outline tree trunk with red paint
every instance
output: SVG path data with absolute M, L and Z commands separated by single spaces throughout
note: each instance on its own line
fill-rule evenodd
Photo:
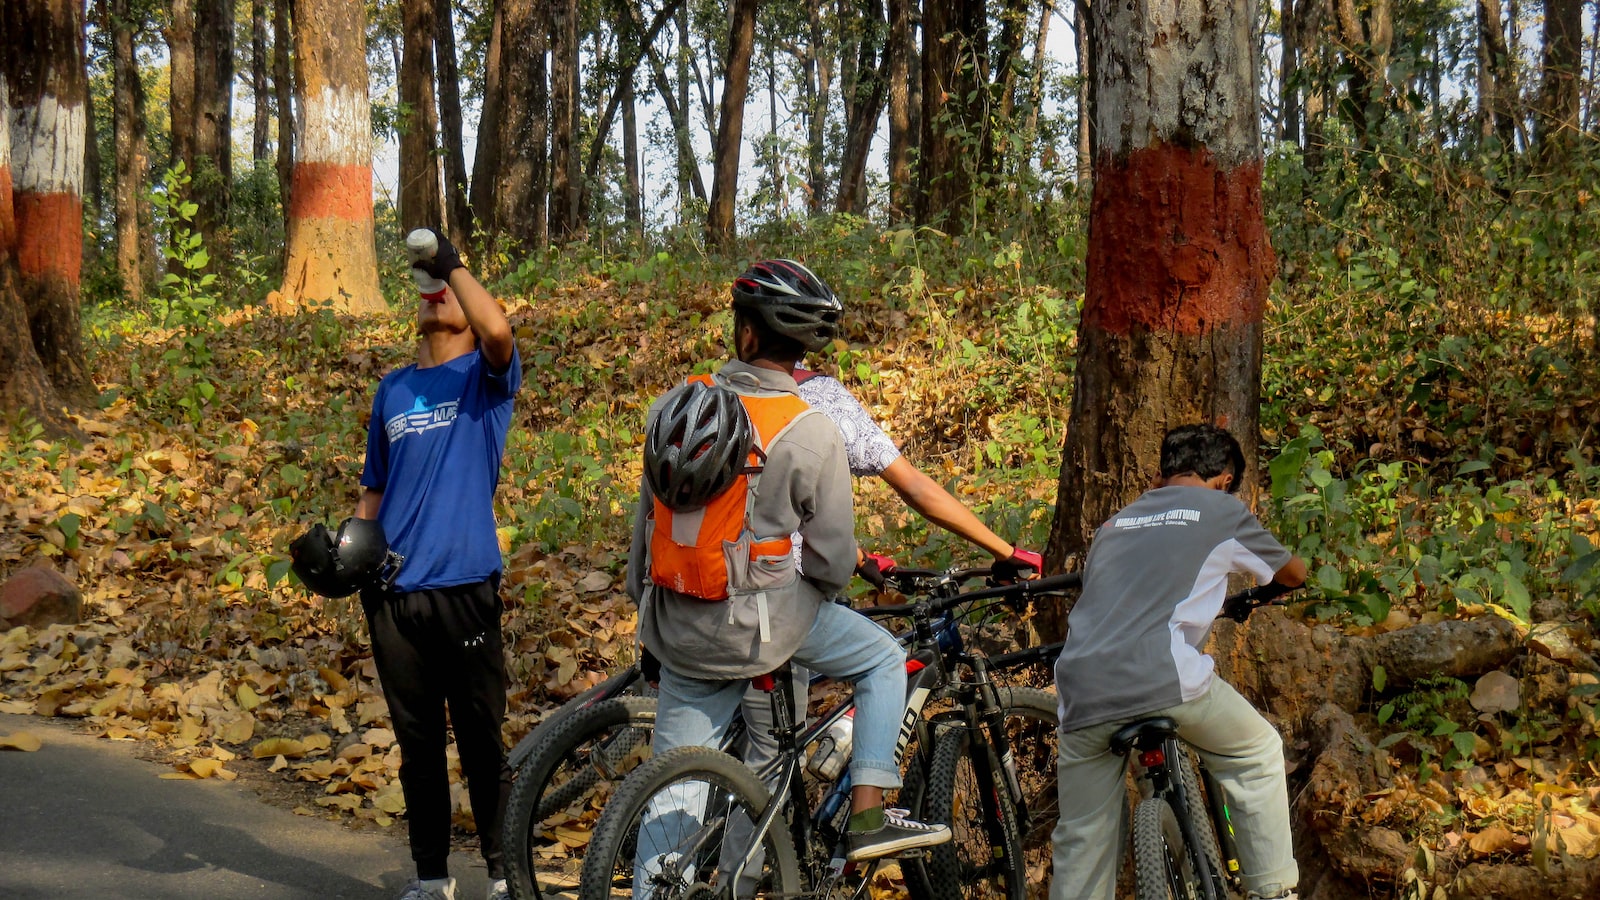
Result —
M 0 67 L 0 412 L 19 412 L 52 423 L 59 414 L 55 392 L 30 338 L 28 317 L 15 256 L 18 236 L 12 200 L 13 190 L 8 121 L 10 108 L 7 71 Z M 0 46 L 11 46 L 8 39 L 13 18 L 11 14 L 0 14 Z
M 1088 546 L 1096 526 L 1146 488 L 1158 471 L 1159 440 L 1168 428 L 1198 421 L 1225 425 L 1241 440 L 1253 473 L 1257 435 L 1262 319 L 1275 264 L 1263 221 L 1254 0 L 1197 0 L 1176 6 L 1151 0 L 1092 4 L 1095 146 L 1086 294 L 1077 347 L 1075 385 L 1047 562 L 1053 569 Z M 1064 619 L 1042 624 L 1045 635 L 1063 633 Z
M 298 94 L 297 143 L 289 211 L 286 270 L 282 288 L 270 298 L 274 309 L 288 312 L 307 305 L 328 303 L 338 310 L 359 313 L 378 312 L 387 308 L 378 286 L 372 195 L 372 153 L 364 9 L 341 0 L 294 0 L 294 31 L 295 86 Z
M 89 110 L 84 42 L 84 6 L 77 0 L 14 0 L 0 5 L 7 35 L 27 35 L 34 52 L 0 54 L 9 93 L 11 198 L 15 227 L 15 259 L 33 348 L 57 399 L 74 404 L 88 403 L 94 391 L 82 347 L 79 314 L 83 229 L 83 160 Z

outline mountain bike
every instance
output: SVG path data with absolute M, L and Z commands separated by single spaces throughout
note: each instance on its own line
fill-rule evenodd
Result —
M 881 859 L 856 864 L 845 861 L 844 827 L 849 815 L 849 774 L 823 785 L 806 785 L 804 749 L 815 746 L 852 707 L 848 700 L 803 729 L 795 721 L 787 678 L 762 676 L 762 688 L 771 692 L 779 757 L 760 773 L 753 773 L 735 757 L 709 748 L 685 747 L 655 757 L 626 777 L 600 818 L 584 862 L 579 896 L 725 897 L 736 896 L 793 897 L 864 897 Z M 1065 582 L 1045 580 L 861 611 L 871 617 L 906 616 L 912 619 L 913 647 L 908 664 L 908 698 L 895 756 L 909 772 L 930 771 L 934 721 L 922 715 L 929 700 L 950 684 L 939 637 L 955 627 L 947 613 L 961 605 L 1004 596 L 1040 594 L 1063 589 Z M 999 785 L 1000 762 L 993 759 L 976 767 L 987 840 L 1015 849 L 1017 840 L 1009 790 Z M 968 735 L 981 731 L 993 742 L 1005 745 L 1003 729 L 990 730 L 975 704 L 960 704 L 939 721 L 946 727 L 960 719 Z M 1019 880 L 1009 879 L 1007 891 L 1026 890 Z M 918 759 L 907 762 L 908 748 L 915 745 Z
M 1020 670 L 1053 666 L 1062 644 L 1057 643 L 992 657 L 966 648 L 958 631 L 944 653 L 948 677 L 940 695 L 957 703 L 957 710 L 932 713 L 936 733 L 920 810 L 922 821 L 950 825 L 956 836 L 951 842 L 931 848 L 925 858 L 912 858 L 902 865 L 912 895 L 940 899 L 1026 896 L 1027 886 L 1048 879 L 1052 854 L 1050 837 L 1059 811 L 1055 772 L 1058 712 L 1054 691 L 1004 682 Z M 997 604 L 1016 608 L 1030 598 L 1079 588 L 1079 575 L 1069 574 L 960 594 L 947 573 L 895 569 L 888 577 L 899 588 L 958 598 L 970 606 L 959 618 L 980 614 Z M 986 795 L 986 784 L 1005 795 L 1003 800 Z
M 507 765 L 515 774 L 503 821 L 502 836 L 510 894 L 518 900 L 542 900 L 576 888 L 591 826 L 621 778 L 647 758 L 657 702 L 639 664 L 634 664 L 564 704 L 531 732 L 509 753 Z M 986 568 L 928 574 L 958 585 L 990 574 Z M 937 631 L 940 642 L 958 639 L 952 620 Z M 743 732 L 735 729 L 724 748 L 738 747 Z M 904 593 L 916 594 L 921 591 L 909 578 L 902 580 Z M 912 792 L 920 790 L 922 779 L 913 778 Z M 902 798 L 921 796 L 902 790 Z
M 1132 830 L 1137 900 L 1223 900 L 1243 894 L 1236 841 L 1224 792 L 1200 759 L 1178 736 L 1176 722 L 1168 717 L 1151 717 L 1130 723 L 1113 734 L 1109 743 L 1111 752 L 1137 762 L 1142 799 L 1135 808 Z M 1243 622 L 1255 608 L 1276 603 L 1292 589 L 1270 582 L 1227 597 L 1219 616 Z

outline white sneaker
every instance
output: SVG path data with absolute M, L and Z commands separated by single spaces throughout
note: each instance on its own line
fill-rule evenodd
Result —
M 455 894 L 456 882 L 454 878 L 444 879 L 414 880 L 407 886 L 404 892 L 400 895 L 399 900 L 456 900 Z
M 510 900 L 509 888 L 507 880 L 502 878 L 490 882 L 486 896 L 486 900 Z

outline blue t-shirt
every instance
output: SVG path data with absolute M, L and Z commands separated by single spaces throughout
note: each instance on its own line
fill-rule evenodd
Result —
M 515 351 L 505 373 L 492 374 L 477 350 L 425 370 L 412 365 L 391 373 L 380 382 L 374 400 L 361 486 L 384 492 L 378 516 L 392 549 L 406 558 L 393 587 L 402 592 L 443 588 L 486 580 L 502 569 L 492 503 L 513 408 L 512 399 L 521 383 L 520 355 Z

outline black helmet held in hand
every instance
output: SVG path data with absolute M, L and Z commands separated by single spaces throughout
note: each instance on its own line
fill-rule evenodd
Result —
M 819 350 L 836 336 L 842 313 L 842 303 L 830 288 L 806 266 L 792 260 L 772 259 L 755 263 L 734 281 L 731 290 L 734 308 L 755 314 L 774 332 L 797 341 L 810 353 Z
M 341 598 L 350 595 L 374 582 L 389 556 L 388 544 L 382 527 L 376 520 L 347 518 L 340 525 L 336 534 L 331 534 L 322 523 L 317 523 L 290 545 L 293 571 L 311 591 L 328 598 Z
M 754 430 L 744 406 L 736 393 L 728 388 L 695 381 L 681 385 L 665 395 L 647 429 L 644 451 L 644 476 L 653 494 L 675 513 L 702 507 L 732 484 L 745 467 L 754 441 Z

